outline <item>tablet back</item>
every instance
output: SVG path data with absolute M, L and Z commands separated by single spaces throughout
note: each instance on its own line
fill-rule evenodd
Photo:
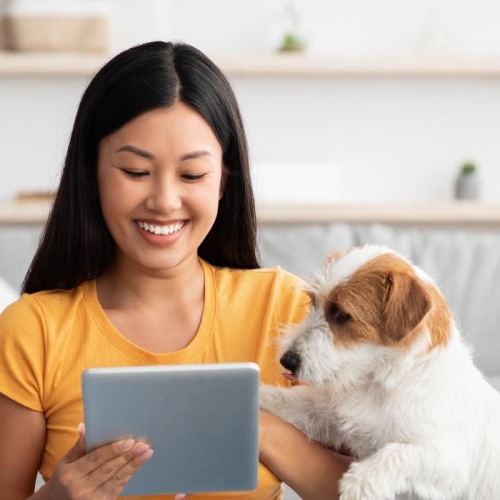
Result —
M 213 364 L 107 368 L 94 368 L 84 371 L 82 378 L 87 449 L 91 450 L 103 444 L 128 437 L 147 440 L 154 447 L 154 454 L 128 483 L 122 495 L 140 495 L 188 492 L 240 491 L 256 489 L 258 480 L 258 402 L 259 368 L 255 363 L 222 363 Z

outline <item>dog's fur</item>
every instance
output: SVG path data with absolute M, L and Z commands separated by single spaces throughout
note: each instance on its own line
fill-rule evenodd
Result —
M 464 343 L 443 296 L 428 276 L 401 256 L 384 247 L 370 245 L 351 249 L 343 255 L 332 255 L 327 261 L 323 271 L 310 286 L 311 310 L 304 322 L 289 328 L 284 334 L 280 361 L 288 371 L 285 375 L 303 383 L 288 389 L 268 386 L 261 387 L 261 408 L 277 415 L 298 427 L 311 439 L 333 448 L 347 447 L 356 458 L 342 478 L 339 486 L 342 500 L 390 500 L 400 493 L 413 493 L 424 499 L 449 499 L 490 500 L 500 499 L 500 394 L 493 389 L 474 365 L 468 348 Z

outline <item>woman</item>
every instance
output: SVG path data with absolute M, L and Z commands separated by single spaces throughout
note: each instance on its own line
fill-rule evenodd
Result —
M 279 269 L 260 269 L 256 253 L 256 220 L 245 134 L 236 101 L 228 81 L 209 59 L 190 45 L 154 42 L 132 48 L 116 56 L 97 73 L 84 93 L 76 117 L 57 194 L 38 249 L 23 284 L 24 295 L 0 316 L 0 492 L 8 500 L 25 499 L 33 493 L 36 474 L 39 469 L 47 482 L 32 498 L 72 498 L 115 499 L 129 479 L 155 453 L 148 445 L 130 440 L 114 443 L 85 454 L 83 418 L 80 384 L 81 371 L 88 367 L 219 362 L 254 361 L 260 365 L 263 384 L 284 384 L 276 360 L 276 341 L 281 326 L 299 321 L 306 312 L 306 297 L 296 288 L 297 278 Z M 292 486 L 303 498 L 335 497 L 338 479 L 345 468 L 335 454 L 312 443 L 291 426 L 262 411 L 259 442 L 261 461 L 258 489 L 253 492 L 192 496 L 196 498 L 281 498 L 279 478 Z

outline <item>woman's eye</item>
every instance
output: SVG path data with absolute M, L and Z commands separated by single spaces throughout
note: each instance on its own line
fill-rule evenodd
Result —
M 148 175 L 148 172 L 144 171 L 138 171 L 134 170 L 122 169 L 123 172 L 128 176 L 135 179 L 141 178 Z
M 327 319 L 330 323 L 341 324 L 345 323 L 351 319 L 351 315 L 347 312 L 343 311 L 335 304 L 331 304 L 327 306 Z
M 204 178 L 206 174 L 182 174 L 182 176 L 181 176 L 184 180 L 191 181 L 195 181 L 200 180 Z

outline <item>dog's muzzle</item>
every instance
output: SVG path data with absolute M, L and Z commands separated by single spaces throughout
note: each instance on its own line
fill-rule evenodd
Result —
M 293 373 L 293 374 L 297 372 L 300 366 L 300 356 L 296 352 L 292 350 L 287 350 L 280 359 L 280 362 L 283 367 Z

